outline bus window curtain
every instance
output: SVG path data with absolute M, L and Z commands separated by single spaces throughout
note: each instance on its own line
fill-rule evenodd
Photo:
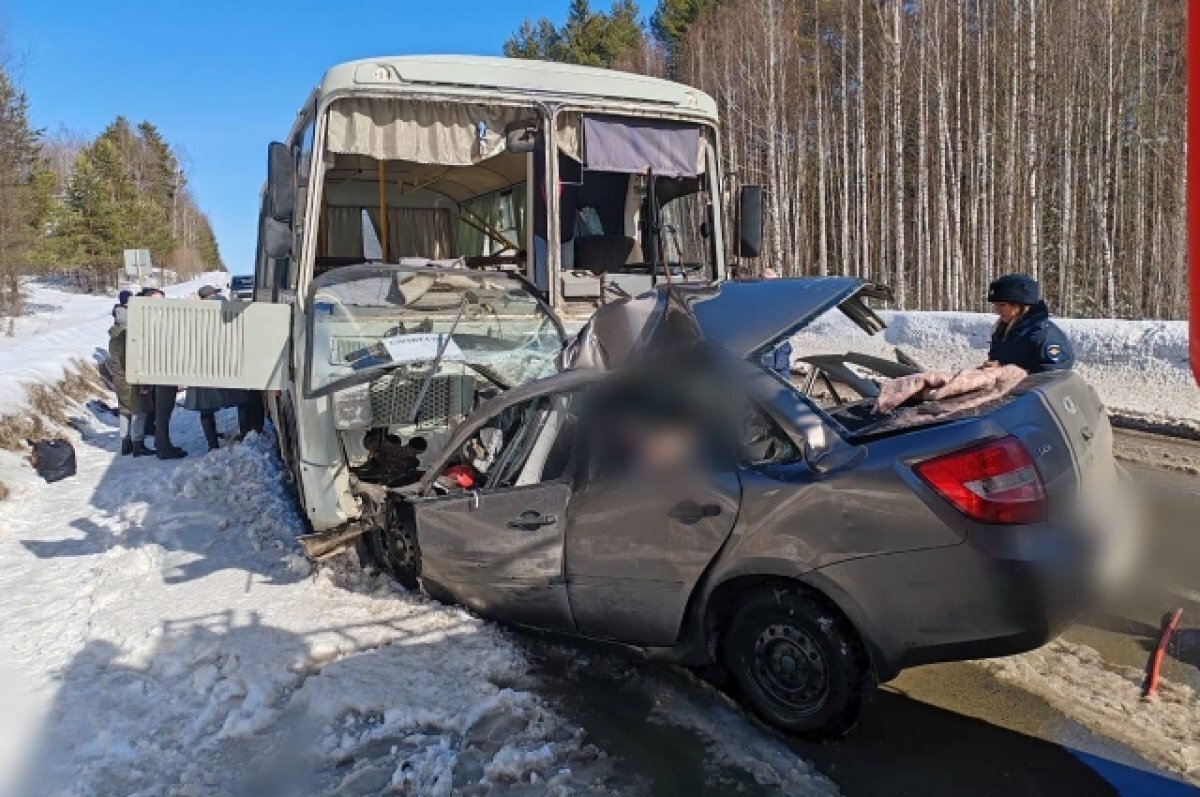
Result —
M 418 257 L 434 260 L 454 257 L 455 233 L 452 214 L 446 209 L 398 208 L 389 206 L 387 211 L 388 221 L 388 245 L 389 261 L 394 262 L 401 257 Z M 372 224 L 378 233 L 380 223 L 378 208 L 366 208 Z

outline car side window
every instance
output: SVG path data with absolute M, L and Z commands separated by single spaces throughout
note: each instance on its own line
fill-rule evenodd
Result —
M 587 459 L 587 478 L 592 481 L 640 477 L 700 467 L 712 470 L 726 470 L 733 467 L 732 452 L 718 405 L 706 400 L 706 396 L 691 390 L 692 386 L 665 380 L 639 380 L 605 393 L 589 403 L 586 415 L 588 432 Z
M 476 431 L 439 475 L 435 485 L 444 492 L 467 490 L 495 490 L 556 481 L 570 476 L 578 424 L 576 416 L 578 392 L 568 392 L 540 397 L 509 407 Z

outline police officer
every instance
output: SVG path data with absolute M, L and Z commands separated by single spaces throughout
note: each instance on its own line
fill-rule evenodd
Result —
M 989 285 L 988 300 L 999 319 L 993 332 L 986 365 L 1016 365 L 1031 373 L 1071 369 L 1074 363 L 1074 354 L 1070 341 L 1060 328 L 1050 320 L 1048 307 L 1041 298 L 1037 281 L 1023 274 L 1011 274 L 1000 277 Z

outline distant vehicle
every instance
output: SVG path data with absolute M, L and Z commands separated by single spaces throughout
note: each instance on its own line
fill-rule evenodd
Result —
M 239 275 L 231 277 L 230 288 L 230 293 L 232 299 L 239 300 L 252 300 L 254 297 L 254 275 Z

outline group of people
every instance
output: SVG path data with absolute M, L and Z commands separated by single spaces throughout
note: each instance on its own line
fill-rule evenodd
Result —
M 121 455 L 152 456 L 167 460 L 185 457 L 188 452 L 172 442 L 170 424 L 180 388 L 173 386 L 131 384 L 127 377 L 127 326 L 128 302 L 136 294 L 127 290 L 120 292 L 113 314 L 114 323 L 109 332 L 109 366 L 118 403 Z M 217 411 L 230 407 L 237 407 L 240 436 L 252 431 L 262 433 L 265 416 L 261 395 L 254 391 L 188 387 L 183 407 L 198 413 L 209 451 L 219 448 L 220 440 L 216 420 Z M 198 292 L 199 298 L 221 301 L 225 298 L 214 286 L 204 286 Z M 151 299 L 165 298 L 165 294 L 157 288 L 143 288 L 136 296 Z M 146 445 L 146 438 L 154 438 L 153 450 Z

